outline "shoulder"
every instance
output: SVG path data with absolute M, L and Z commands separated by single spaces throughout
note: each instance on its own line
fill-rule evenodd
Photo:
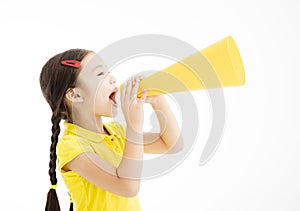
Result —
M 79 145 L 79 141 L 75 138 L 71 136 L 67 136 L 69 135 L 65 136 L 64 136 L 61 138 L 59 140 L 56 147 L 57 153 L 58 154 L 62 154 L 60 153 L 66 152 L 66 150 L 74 149 L 79 148 L 80 148 Z
M 80 137 L 71 135 L 65 135 L 61 138 L 60 138 L 57 144 L 56 151 L 57 149 L 57 154 L 60 158 L 60 156 L 65 156 L 67 153 L 68 155 L 75 154 L 79 154 L 86 151 L 91 151 L 91 146 L 85 141 Z
M 78 139 L 73 136 L 66 135 L 59 139 L 56 149 L 56 150 L 58 161 L 58 167 L 60 172 L 64 173 L 63 167 L 69 162 L 76 157 L 86 151 L 85 148 Z

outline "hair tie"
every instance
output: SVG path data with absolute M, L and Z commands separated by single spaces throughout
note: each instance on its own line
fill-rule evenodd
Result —
M 50 184 L 50 189 L 52 189 L 56 190 L 57 184 L 54 185 Z
M 61 64 L 67 66 L 78 68 L 80 68 L 80 62 L 75 60 L 65 60 L 61 61 Z

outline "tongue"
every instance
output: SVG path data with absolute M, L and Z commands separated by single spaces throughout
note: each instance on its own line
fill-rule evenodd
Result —
M 118 105 L 117 104 L 115 100 L 110 98 L 110 100 L 114 105 Z
M 115 100 L 115 93 L 114 93 L 109 96 L 109 97 L 111 101 L 113 104 L 113 105 L 117 105 L 117 102 Z

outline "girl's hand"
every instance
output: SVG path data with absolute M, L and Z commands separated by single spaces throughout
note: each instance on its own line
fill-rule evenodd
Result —
M 151 103 L 149 104 L 154 105 L 162 101 L 163 99 L 164 101 L 164 99 L 163 95 L 158 95 L 154 96 L 148 96 L 145 101 L 145 103 Z
M 157 103 L 159 103 L 159 102 L 164 100 L 164 96 L 162 95 L 156 95 L 154 96 L 147 96 L 145 102 L 146 103 L 151 103 L 149 104 L 153 105 Z M 138 76 L 134 79 L 139 80 L 140 80 L 140 81 L 144 79 L 146 77 L 144 76 Z
M 143 105 L 145 102 L 147 94 L 146 89 L 144 92 L 141 98 L 137 98 L 137 94 L 140 82 L 140 79 L 136 77 L 133 77 L 130 79 L 125 83 L 124 84 L 123 89 L 121 95 L 121 104 L 123 113 L 125 117 L 126 122 L 131 128 L 137 132 L 141 132 L 143 127 L 144 117 L 144 112 Z

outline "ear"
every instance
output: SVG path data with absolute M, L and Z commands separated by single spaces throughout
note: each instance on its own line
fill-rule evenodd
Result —
M 70 101 L 71 102 L 75 103 L 76 102 L 83 102 L 83 99 L 81 95 L 77 90 L 78 89 L 73 88 L 69 88 L 67 91 L 66 96 L 65 94 L 66 99 Z

